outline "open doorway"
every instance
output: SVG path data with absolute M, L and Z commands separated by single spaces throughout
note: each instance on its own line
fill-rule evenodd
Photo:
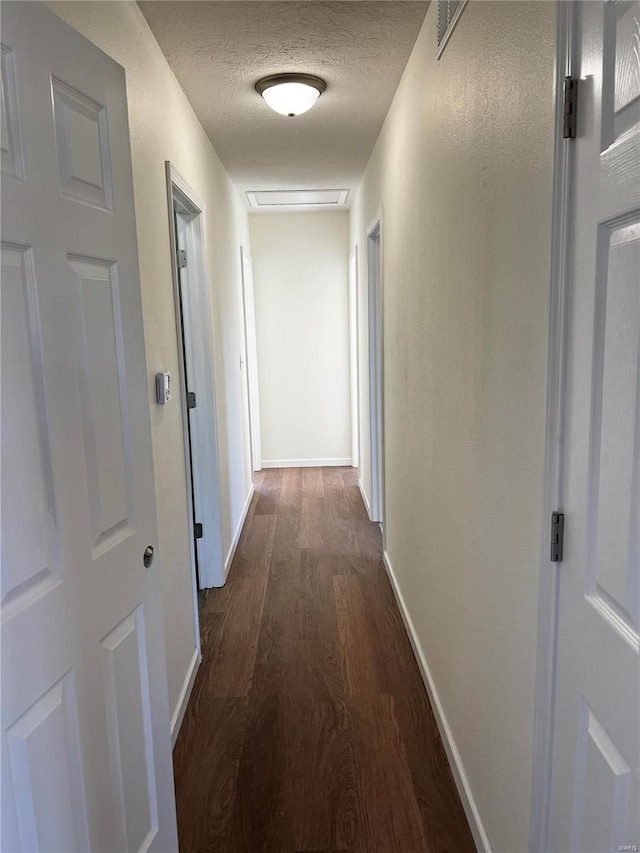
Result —
M 209 286 L 204 254 L 204 206 L 168 161 L 166 166 L 173 265 L 174 292 L 180 379 L 180 402 L 182 410 L 185 462 L 187 478 L 187 508 L 192 531 L 190 548 L 195 595 L 194 606 L 204 600 L 203 590 L 224 585 L 225 580 L 221 536 L 221 504 L 212 344 Z
M 384 476 L 383 403 L 383 344 L 382 299 L 382 263 L 381 259 L 382 237 L 381 213 L 379 213 L 367 231 L 367 270 L 369 345 L 369 404 L 371 463 L 371 519 L 384 525 Z

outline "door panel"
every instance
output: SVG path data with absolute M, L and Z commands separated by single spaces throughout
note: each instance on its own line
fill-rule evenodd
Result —
M 559 566 L 558 624 L 549 851 L 613 852 L 638 842 L 638 770 L 640 749 L 639 522 L 640 468 L 640 104 L 640 55 L 637 48 L 640 31 L 640 2 L 631 2 L 588 2 L 576 4 L 575 73 L 580 79 L 577 139 L 572 141 L 574 176 L 571 204 L 570 280 L 568 305 L 563 494 L 566 529 L 564 562 Z
M 70 199 L 111 210 L 111 178 L 106 110 L 103 106 L 62 81 L 54 78 L 52 82 L 56 139 L 60 183 L 62 195 Z
M 130 429 L 122 418 L 127 407 L 126 390 L 126 371 L 123 359 L 123 343 L 117 264 L 77 257 L 68 258 L 77 294 L 81 330 L 82 362 L 80 393 L 83 416 L 83 434 L 94 556 L 105 552 L 134 529 L 130 521 L 133 508 L 131 489 L 132 478 L 130 440 Z
M 15 802 L 21 837 L 26 850 L 59 852 L 88 849 L 88 841 L 84 795 L 81 772 L 76 700 L 72 672 L 68 673 L 36 701 L 7 731 L 10 766 L 13 790 L 21 793 Z
M 2 486 L 3 535 L 2 540 L 2 592 L 3 606 L 15 612 L 37 591 L 59 580 L 61 567 L 54 554 L 55 520 L 50 453 L 46 432 L 40 425 L 46 424 L 46 416 L 41 345 L 33 260 L 30 250 L 21 246 L 3 244 L 1 248 L 2 290 L 0 300 L 4 394 L 11 400 L 22 398 L 22 418 L 20 422 L 9 419 L 3 421 L 4 439 L 15 451 L 3 458 Z
M 3 44 L 0 49 L 0 94 L 1 120 L 0 139 L 1 167 L 2 173 L 21 179 L 24 177 L 23 155 L 17 106 L 17 100 L 15 74 L 15 61 L 14 52 Z
M 623 837 L 628 807 L 632 772 L 626 761 L 585 700 L 581 697 L 579 715 L 577 765 L 574 817 L 573 850 L 607 851 L 613 842 Z
M 123 620 L 102 642 L 104 675 L 111 760 L 112 783 L 117 793 L 118 826 L 121 848 L 128 850 L 146 849 L 146 843 L 157 831 L 157 806 L 154 781 L 153 750 L 147 749 L 151 736 L 149 713 L 150 700 L 144 636 L 143 610 L 141 606 Z M 141 686 L 139 690 L 130 689 L 133 684 Z
M 638 465 L 637 439 L 638 423 L 638 362 L 640 355 L 640 288 L 636 277 L 640 266 L 640 225 L 633 223 L 619 227 L 607 228 L 602 243 L 604 254 L 596 311 L 596 359 L 594 375 L 594 428 L 592 432 L 593 484 L 595 507 L 593 562 L 589 592 L 614 612 L 627 631 L 638 633 L 638 573 L 637 569 Z
M 635 2 L 617 2 L 608 4 L 605 10 L 605 23 L 604 42 L 615 45 L 604 52 L 604 70 L 603 127 L 607 135 L 606 144 L 609 144 L 630 129 L 640 121 L 640 67 L 639 50 L 640 32 L 637 9 Z
M 2 3 L 3 111 L 10 117 L 2 141 L 2 487 L 2 849 L 14 851 L 177 851 L 159 571 L 157 561 L 144 568 L 144 548 L 156 544 L 155 499 L 124 70 L 39 3 Z

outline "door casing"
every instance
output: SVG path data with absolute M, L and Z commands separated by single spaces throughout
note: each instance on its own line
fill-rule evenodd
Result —
M 367 244 L 367 289 L 368 313 L 369 409 L 371 466 L 371 520 L 381 523 L 384 538 L 385 504 L 384 459 L 384 362 L 383 279 L 383 234 L 382 209 L 380 208 L 375 217 L 366 230 Z
M 351 407 L 352 467 L 359 468 L 359 433 L 360 429 L 359 380 L 359 335 L 358 326 L 359 322 L 358 301 L 358 249 L 357 244 L 349 255 L 349 313 L 350 335 L 350 373 Z
M 205 535 L 198 550 L 198 574 L 201 588 L 221 587 L 225 583 L 224 560 L 222 546 L 221 503 L 215 387 L 208 271 L 204 249 L 206 207 L 168 160 L 165 165 L 166 169 L 170 241 L 177 341 L 179 356 L 180 400 L 182 415 L 186 479 L 187 477 L 186 506 L 190 527 L 193 516 L 192 485 L 199 520 L 204 524 Z M 198 362 L 192 366 L 192 376 L 188 378 L 195 386 L 189 390 L 186 386 L 185 363 L 181 323 L 183 310 L 180 295 L 180 283 L 176 260 L 177 249 L 174 222 L 175 214 L 185 217 L 189 244 L 189 285 L 200 309 L 196 314 L 198 328 L 194 328 L 194 317 L 184 323 L 184 334 L 197 340 Z M 193 537 L 189 536 L 196 648 L 200 649 L 196 565 L 196 545 Z M 200 414 L 204 413 L 207 428 L 189 428 L 189 411 L 187 407 L 187 390 L 196 391 Z M 188 436 L 191 435 L 191 457 Z
M 244 366 L 247 392 L 250 438 L 250 449 L 252 474 L 262 469 L 261 438 L 259 395 L 259 379 L 257 359 L 257 349 L 253 277 L 251 257 L 245 247 L 241 245 L 240 250 L 241 273 L 242 277 L 243 320 L 245 351 Z
M 549 828 L 552 761 L 555 664 L 555 653 L 557 634 L 557 599 L 560 563 L 550 562 L 551 513 L 562 507 L 563 489 L 562 447 L 564 431 L 564 392 L 566 373 L 566 359 L 568 292 L 569 224 L 573 151 L 572 140 L 563 138 L 564 111 L 564 78 L 572 72 L 575 29 L 575 0 L 556 0 L 556 42 L 554 80 L 554 166 L 551 229 L 551 254 L 545 438 L 545 451 L 543 477 L 542 536 L 540 556 L 533 747 L 533 766 L 529 850 L 542 852 L 546 851 Z

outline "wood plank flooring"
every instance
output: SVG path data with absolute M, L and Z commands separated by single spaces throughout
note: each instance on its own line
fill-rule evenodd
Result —
M 352 468 L 269 469 L 258 475 L 255 494 L 225 588 L 211 591 L 201 612 L 203 659 L 174 752 L 174 762 L 180 849 L 183 853 L 218 853 L 236 851 L 252 853 L 408 853 L 475 850 L 434 718 L 382 561 L 380 530 L 367 517 Z

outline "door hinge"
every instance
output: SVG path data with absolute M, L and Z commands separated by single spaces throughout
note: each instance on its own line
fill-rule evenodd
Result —
M 195 392 L 187 392 L 187 408 L 190 409 L 196 408 L 196 396 Z
M 203 537 L 203 524 L 201 523 L 195 523 L 194 528 L 194 535 L 195 539 L 202 539 Z
M 564 82 L 564 109 L 563 132 L 563 138 L 575 138 L 577 134 L 578 80 L 577 78 L 566 76 Z
M 564 514 L 560 512 L 552 512 L 551 521 L 551 531 L 550 558 L 551 562 L 563 562 L 564 531 Z
M 184 269 L 187 265 L 187 255 L 186 250 L 178 249 L 176 255 L 177 269 Z

